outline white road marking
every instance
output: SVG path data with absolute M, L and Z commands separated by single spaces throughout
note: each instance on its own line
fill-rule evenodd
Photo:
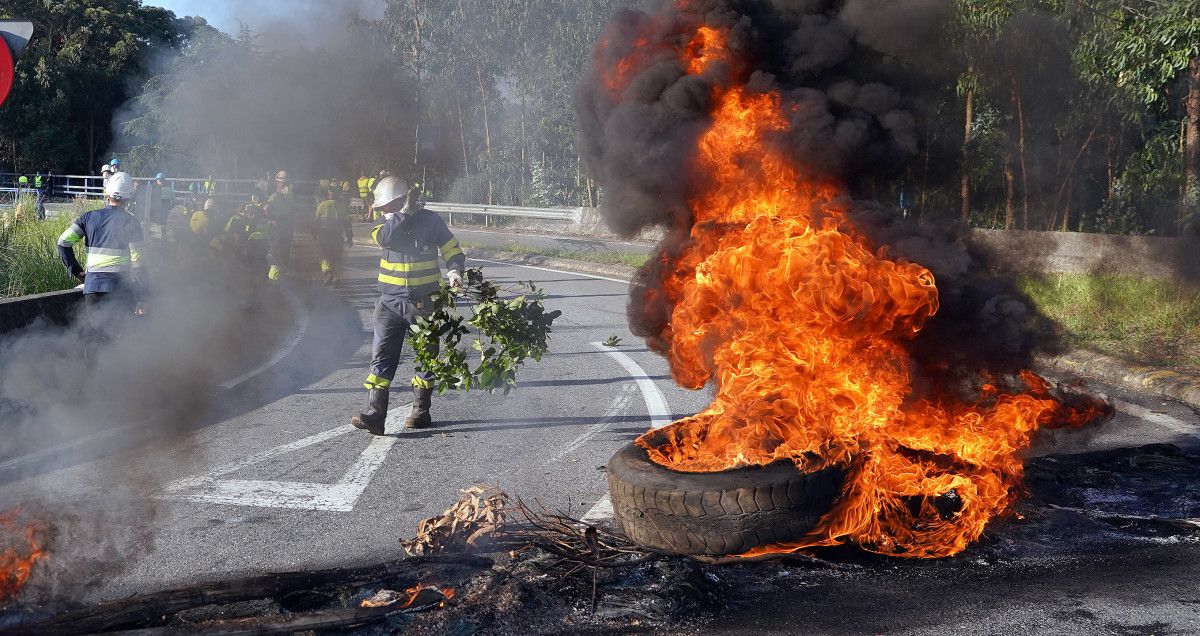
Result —
M 393 436 L 375 437 L 355 462 L 337 482 L 331 484 L 303 482 L 227 479 L 221 477 L 250 466 L 262 463 L 276 457 L 331 440 L 356 430 L 352 425 L 346 425 L 332 429 L 225 464 L 205 474 L 174 481 L 165 488 L 164 497 L 217 504 L 324 511 L 350 512 L 386 458 L 388 452 L 398 439 Z M 395 426 L 398 413 L 406 407 L 400 407 L 389 412 L 389 423 Z
M 570 443 L 549 459 L 546 463 L 561 461 L 565 455 L 580 448 L 592 438 L 605 430 L 612 423 L 613 419 L 624 413 L 632 399 L 633 394 L 639 390 L 635 385 L 623 385 L 621 389 L 610 403 L 609 408 L 597 423 L 589 427 Z
M 610 495 L 606 492 L 602 497 L 580 520 L 586 523 L 593 523 L 613 519 L 615 515 Z
M 229 462 L 203 475 L 177 480 L 167 485 L 166 492 L 172 492 L 195 487 L 205 482 L 234 472 L 246 467 L 264 462 L 277 456 L 293 452 L 341 436 L 357 429 L 348 424 L 309 436 L 296 441 Z
M 592 342 L 591 345 L 616 360 L 636 382 L 641 392 L 651 420 L 651 428 L 660 428 L 670 423 L 672 418 L 664 396 L 642 367 L 626 354 L 606 346 L 599 342 Z
M 1139 419 L 1155 424 L 1172 431 L 1195 438 L 1200 439 L 1200 428 L 1164 413 L 1158 413 L 1144 407 L 1118 399 L 1113 399 L 1112 403 L 1115 408 Z
M 651 422 L 651 428 L 660 428 L 672 422 L 671 414 L 663 394 L 644 369 L 625 353 L 614 350 L 598 342 L 592 342 L 592 346 L 607 354 L 619 363 L 635 381 L 642 394 Z M 610 495 L 606 493 L 580 520 L 587 522 L 595 522 L 612 518 L 614 514 Z
M 534 266 L 517 264 L 481 258 L 473 257 L 468 254 L 469 260 L 500 265 L 523 268 L 554 273 L 578 276 L 619 283 L 628 285 L 630 281 L 584 273 L 556 269 Z
M 219 385 L 222 389 L 231 390 L 263 373 L 281 362 L 297 347 L 306 334 L 309 326 L 309 313 L 303 309 L 300 302 L 296 297 L 294 292 L 284 287 L 283 293 L 295 314 L 299 316 L 291 337 L 285 345 L 277 351 L 271 359 L 257 368 Z
M 662 393 L 641 367 L 624 353 L 612 350 L 601 343 L 593 342 L 593 346 L 614 358 L 636 381 L 637 386 L 641 391 L 651 419 L 651 428 L 659 428 L 671 422 L 671 418 L 665 399 Z M 595 275 L 543 267 L 524 265 L 473 257 L 468 254 L 469 260 L 500 265 L 609 281 L 628 285 L 630 281 Z M 606 493 L 581 519 L 586 522 L 592 522 L 613 518 L 613 510 L 610 496 Z M 585 437 L 596 433 L 585 432 Z

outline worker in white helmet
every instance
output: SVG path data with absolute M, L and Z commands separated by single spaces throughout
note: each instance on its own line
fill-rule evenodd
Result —
M 140 248 L 143 238 L 142 225 L 126 209 L 135 192 L 134 180 L 128 173 L 118 172 L 110 177 L 105 188 L 107 206 L 84 213 L 58 238 L 58 249 L 61 260 L 71 276 L 83 283 L 84 305 L 91 337 L 103 338 L 104 334 L 96 320 L 96 313 L 101 304 L 112 307 L 118 314 L 144 313 L 140 294 L 145 282 L 145 265 Z M 80 264 L 74 252 L 74 246 L 81 241 L 86 244 L 86 267 Z
M 448 268 L 447 279 L 452 287 L 461 287 L 466 258 L 458 240 L 438 215 L 425 209 L 420 186 L 410 188 L 398 177 L 386 177 L 379 182 L 374 190 L 375 210 L 382 215 L 381 222 L 373 228 L 372 237 L 382 249 L 378 282 L 380 297 L 375 305 L 373 351 L 370 373 L 363 385 L 369 390 L 368 410 L 351 418 L 354 426 L 376 435 L 383 435 L 391 386 L 397 371 L 405 336 L 418 317 L 428 312 L 431 295 L 439 289 L 441 274 L 438 258 L 440 254 Z M 411 413 L 405 422 L 405 428 L 423 428 L 433 423 L 430 412 L 433 388 L 428 375 L 419 369 L 412 379 L 414 395 Z

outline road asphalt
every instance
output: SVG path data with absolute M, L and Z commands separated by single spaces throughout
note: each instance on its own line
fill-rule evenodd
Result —
M 237 575 L 361 563 L 402 556 L 398 539 L 414 535 L 419 521 L 442 511 L 457 498 L 458 490 L 477 483 L 498 484 L 514 495 L 581 516 L 600 500 L 607 488 L 602 468 L 613 452 L 649 427 L 650 419 L 642 391 L 613 352 L 628 357 L 660 391 L 670 411 L 659 418 L 691 414 L 708 402 L 705 393 L 680 390 L 670 382 L 665 361 L 647 350 L 625 327 L 625 282 L 486 262 L 470 262 L 500 286 L 530 279 L 546 290 L 546 307 L 564 311 L 554 327 L 550 354 L 520 370 L 519 388 L 508 395 L 477 392 L 434 396 L 434 428 L 409 432 L 400 426 L 411 398 L 406 391 L 395 389 L 386 439 L 348 428 L 350 416 L 366 402 L 362 383 L 370 357 L 370 326 L 378 252 L 364 247 L 351 249 L 343 282 L 335 294 L 314 294 L 306 331 L 293 350 L 260 378 L 220 395 L 211 423 L 174 443 L 112 450 L 96 460 L 91 453 L 64 468 L 58 461 L 36 474 L 0 484 L 0 501 L 20 501 L 35 493 L 71 493 L 80 498 L 103 497 L 107 478 L 129 464 L 149 465 L 153 479 L 143 496 L 156 499 L 148 529 L 155 546 L 122 575 L 87 594 L 97 600 Z M 613 335 L 622 339 L 616 348 L 597 346 Z M 407 353 L 401 369 L 412 369 Z
M 249 381 L 219 393 L 203 425 L 167 443 L 128 439 L 99 446 L 95 452 L 6 479 L 0 470 L 0 505 L 54 492 L 102 503 L 114 488 L 113 477 L 128 471 L 153 477 L 138 480 L 137 496 L 149 503 L 137 514 L 109 520 L 105 533 L 154 537 L 100 583 L 73 592 L 82 600 L 95 601 L 256 573 L 363 564 L 402 557 L 398 541 L 414 534 L 419 520 L 439 513 L 456 499 L 458 490 L 477 483 L 496 484 L 512 494 L 579 517 L 596 510 L 607 490 L 603 467 L 612 453 L 655 423 L 692 414 L 707 405 L 710 391 L 686 391 L 671 382 L 666 362 L 628 332 L 625 315 L 627 284 L 619 280 L 480 260 L 469 262 L 501 285 L 530 279 L 546 290 L 546 308 L 562 310 L 546 357 L 521 369 L 518 389 L 510 394 L 455 393 L 434 397 L 434 428 L 412 431 L 400 428 L 409 396 L 397 389 L 385 438 L 348 428 L 350 415 L 364 404 L 377 252 L 358 246 L 348 253 L 346 276 L 337 292 L 300 292 L 307 313 L 304 328 L 283 339 L 270 367 Z M 1192 540 L 1147 542 L 1119 551 L 1075 551 L 1070 537 L 1064 537 L 1060 555 L 1007 556 L 992 568 L 970 563 L 866 563 L 867 574 L 787 581 L 786 575 L 716 614 L 713 633 L 1010 633 L 1020 628 L 1044 633 L 1200 633 L 1200 547 Z M 1117 416 L 1096 428 L 1045 435 L 1029 455 L 1034 458 L 1167 443 L 1200 450 L 1200 417 L 1188 407 L 1157 397 L 1094 384 L 1117 401 Z M 496 235 L 496 241 L 565 240 Z M 613 335 L 621 339 L 617 347 L 598 345 Z M 412 362 L 406 354 L 400 378 Z

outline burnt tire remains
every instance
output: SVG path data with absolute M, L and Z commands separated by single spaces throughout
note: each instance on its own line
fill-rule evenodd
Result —
M 678 555 L 715 556 L 741 554 L 759 546 L 799 539 L 813 529 L 822 515 L 830 509 L 842 486 L 844 474 L 836 468 L 807 473 L 801 472 L 790 463 L 777 463 L 764 467 L 751 467 L 716 473 L 685 473 L 670 470 L 652 462 L 642 448 L 631 443 L 616 453 L 608 464 L 608 479 L 615 517 L 630 539 L 643 547 Z

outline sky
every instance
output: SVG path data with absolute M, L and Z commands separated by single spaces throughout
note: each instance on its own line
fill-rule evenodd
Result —
M 167 8 L 180 16 L 190 15 L 203 17 L 216 28 L 232 35 L 238 34 L 239 22 L 244 22 L 259 34 L 259 45 L 268 49 L 318 46 L 326 39 L 321 36 L 329 28 L 340 30 L 349 14 L 356 9 L 365 17 L 375 19 L 382 17 L 385 8 L 383 0 L 144 0 L 145 4 Z

